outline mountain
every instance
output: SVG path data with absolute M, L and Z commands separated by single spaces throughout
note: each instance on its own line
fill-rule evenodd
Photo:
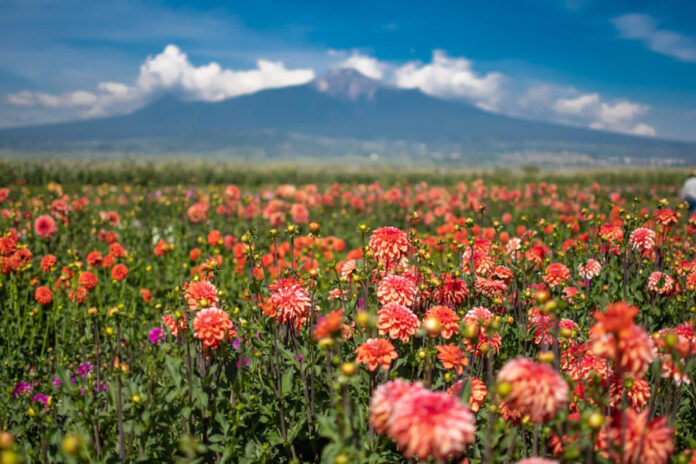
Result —
M 268 158 L 314 157 L 379 155 L 417 160 L 447 159 L 451 160 L 541 162 L 546 160 L 584 164 L 633 162 L 637 163 L 688 164 L 696 160 L 696 144 L 619 134 L 516 118 L 484 111 L 466 103 L 444 100 L 427 95 L 418 90 L 394 88 L 368 78 L 356 71 L 343 69 L 334 71 L 305 85 L 266 90 L 214 103 L 183 101 L 171 95 L 165 95 L 136 111 L 126 115 L 56 124 L 0 130 L 0 149 L 9 152 L 42 153 L 80 151 L 99 153 L 121 152 L 142 153 L 211 153 Z

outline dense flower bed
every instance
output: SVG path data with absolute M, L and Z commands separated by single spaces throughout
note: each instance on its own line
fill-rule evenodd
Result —
M 577 462 L 649 464 L 696 462 L 696 391 L 692 382 L 696 349 L 696 220 L 677 199 L 674 187 L 656 185 L 610 188 L 569 181 L 556 183 L 530 182 L 508 185 L 479 180 L 452 185 L 356 183 L 295 185 L 138 187 L 134 185 L 24 186 L 19 181 L 0 190 L 0 351 L 0 450 L 3 462 L 315 462 L 344 463 L 441 462 L 528 463 Z

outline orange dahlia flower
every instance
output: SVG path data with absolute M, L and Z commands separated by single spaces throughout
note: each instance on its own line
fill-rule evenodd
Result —
M 440 335 L 445 339 L 451 338 L 459 329 L 459 318 L 455 311 L 445 306 L 437 305 L 430 308 L 425 315 L 425 319 L 432 318 L 436 319 L 440 323 L 441 327 Z
M 464 367 L 468 365 L 468 358 L 466 357 L 466 353 L 457 346 L 452 344 L 448 344 L 446 345 L 440 345 L 436 346 L 438 353 L 438 358 L 442 363 L 444 369 L 456 369 L 457 375 L 462 375 Z
M 410 310 L 404 306 L 397 303 L 390 303 L 379 310 L 377 314 L 378 318 L 377 325 L 380 334 L 384 335 L 388 334 L 391 339 L 400 339 L 403 343 L 407 343 L 412 335 L 416 332 L 420 325 L 420 322 L 415 314 Z
M 193 322 L 196 337 L 202 341 L 205 348 L 214 349 L 220 345 L 221 341 L 235 335 L 236 333 L 233 328 L 233 324 L 228 314 L 220 308 L 214 307 L 208 307 L 197 312 Z
M 397 303 L 407 307 L 412 307 L 416 293 L 416 286 L 414 281 L 410 277 L 389 274 L 378 283 L 377 294 L 380 305 L 384 306 L 390 303 Z
M 406 232 L 394 227 L 383 227 L 375 230 L 372 234 L 369 240 L 369 246 L 378 262 L 382 262 L 397 263 L 401 258 L 406 257 L 410 248 L 410 244 Z
M 570 272 L 564 264 L 560 263 L 553 263 L 547 266 L 543 280 L 551 287 L 555 287 L 562 283 L 567 281 L 570 277 Z
M 377 433 L 385 433 L 390 424 L 390 419 L 396 405 L 401 399 L 405 395 L 425 390 L 423 386 L 419 383 L 410 383 L 400 380 L 395 380 L 380 385 L 374 392 L 370 401 L 369 410 L 369 424 L 374 428 Z
M 270 287 L 273 293 L 267 302 L 274 308 L 275 316 L 280 324 L 292 323 L 297 331 L 305 324 L 308 319 L 311 306 L 311 302 L 308 292 L 294 279 L 284 279 L 276 282 Z
M 472 411 L 477 412 L 485 401 L 488 392 L 484 382 L 474 376 L 467 379 L 459 381 L 447 390 L 447 394 L 451 396 L 460 396 L 466 380 L 471 382 L 471 389 L 468 401 L 468 405 Z
M 395 441 L 405 457 L 425 460 L 431 457 L 438 461 L 444 461 L 459 456 L 464 453 L 467 446 L 474 443 L 476 430 L 475 419 L 469 408 L 456 397 L 447 395 L 441 392 L 422 391 L 409 392 L 398 401 L 390 418 L 387 433 Z
M 370 371 L 376 370 L 378 366 L 385 370 L 388 370 L 392 361 L 399 357 L 393 345 L 387 339 L 379 338 L 371 338 L 356 348 L 356 363 L 367 365 Z
M 523 357 L 508 361 L 499 372 L 497 376 L 497 383 L 506 383 L 510 385 L 510 393 L 503 398 L 504 402 L 513 410 L 517 410 L 523 415 L 528 415 L 531 421 L 536 423 L 546 421 L 554 417 L 559 410 L 567 405 L 569 389 L 567 384 L 560 374 L 547 364 L 538 363 Z
M 647 409 L 641 412 L 628 408 L 624 411 L 615 411 L 604 435 L 605 446 L 624 443 L 623 452 L 623 462 L 643 464 L 666 464 L 673 451 L 673 429 L 668 426 L 666 417 L 657 417 L 649 422 L 649 413 Z M 616 449 L 609 449 L 609 455 L 616 464 L 622 462 L 621 455 Z
M 217 289 L 213 284 L 206 280 L 192 282 L 186 285 L 184 292 L 184 298 L 185 298 L 190 310 L 197 310 L 203 308 L 217 305 L 218 301 Z

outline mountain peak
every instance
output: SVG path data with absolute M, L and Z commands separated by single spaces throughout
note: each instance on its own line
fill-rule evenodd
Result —
M 328 94 L 332 96 L 354 101 L 364 97 L 365 99 L 372 100 L 377 90 L 384 87 L 382 83 L 366 76 L 355 69 L 347 68 L 339 68 L 332 70 L 325 75 L 312 82 L 312 85 L 320 92 Z

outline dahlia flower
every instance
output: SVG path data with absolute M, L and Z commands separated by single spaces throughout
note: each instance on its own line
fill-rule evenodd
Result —
M 408 254 L 410 246 L 407 233 L 395 227 L 383 227 L 375 230 L 372 234 L 369 240 L 369 246 L 378 262 L 397 263 L 400 259 Z
M 407 343 L 412 335 L 416 332 L 420 325 L 420 322 L 415 314 L 410 310 L 404 306 L 396 303 L 391 303 L 381 308 L 377 314 L 378 318 L 377 325 L 380 334 L 384 335 L 388 334 L 391 339 L 400 339 L 403 343 Z
M 390 303 L 397 303 L 407 307 L 411 307 L 414 301 L 416 294 L 416 286 L 414 281 L 410 277 L 389 274 L 378 283 L 377 294 L 380 306 L 384 306 Z
M 432 318 L 436 319 L 440 323 L 441 327 L 440 335 L 445 339 L 451 338 L 459 329 L 459 318 L 455 311 L 445 306 L 437 305 L 432 307 L 425 313 L 425 319 Z
M 228 314 L 220 308 L 214 307 L 208 307 L 197 312 L 193 322 L 196 337 L 202 341 L 205 348 L 214 349 L 218 347 L 223 340 L 234 336 L 236 333 L 233 328 L 233 324 Z
M 392 361 L 399 357 L 393 345 L 387 339 L 379 338 L 371 338 L 356 348 L 356 363 L 367 365 L 370 371 L 376 370 L 378 366 L 385 370 L 388 370 Z
M 474 443 L 476 428 L 474 416 L 469 409 L 456 397 L 447 395 L 441 392 L 433 392 L 426 390 L 409 392 L 398 400 L 390 417 L 387 433 L 395 442 L 406 458 L 416 458 L 420 460 L 425 460 L 431 457 L 438 461 L 445 461 L 463 454 L 467 446 Z
M 196 310 L 212 306 L 216 306 L 218 302 L 217 288 L 213 284 L 206 280 L 192 282 L 187 285 L 184 291 L 184 298 L 185 298 L 190 310 Z
M 510 385 L 510 392 L 502 399 L 511 409 L 517 410 L 523 415 L 528 415 L 532 422 L 542 422 L 553 418 L 559 410 L 565 407 L 568 401 L 569 388 L 564 379 L 549 365 L 535 362 L 526 358 L 521 357 L 507 362 L 499 372 L 497 376 L 497 383 L 506 383 Z

